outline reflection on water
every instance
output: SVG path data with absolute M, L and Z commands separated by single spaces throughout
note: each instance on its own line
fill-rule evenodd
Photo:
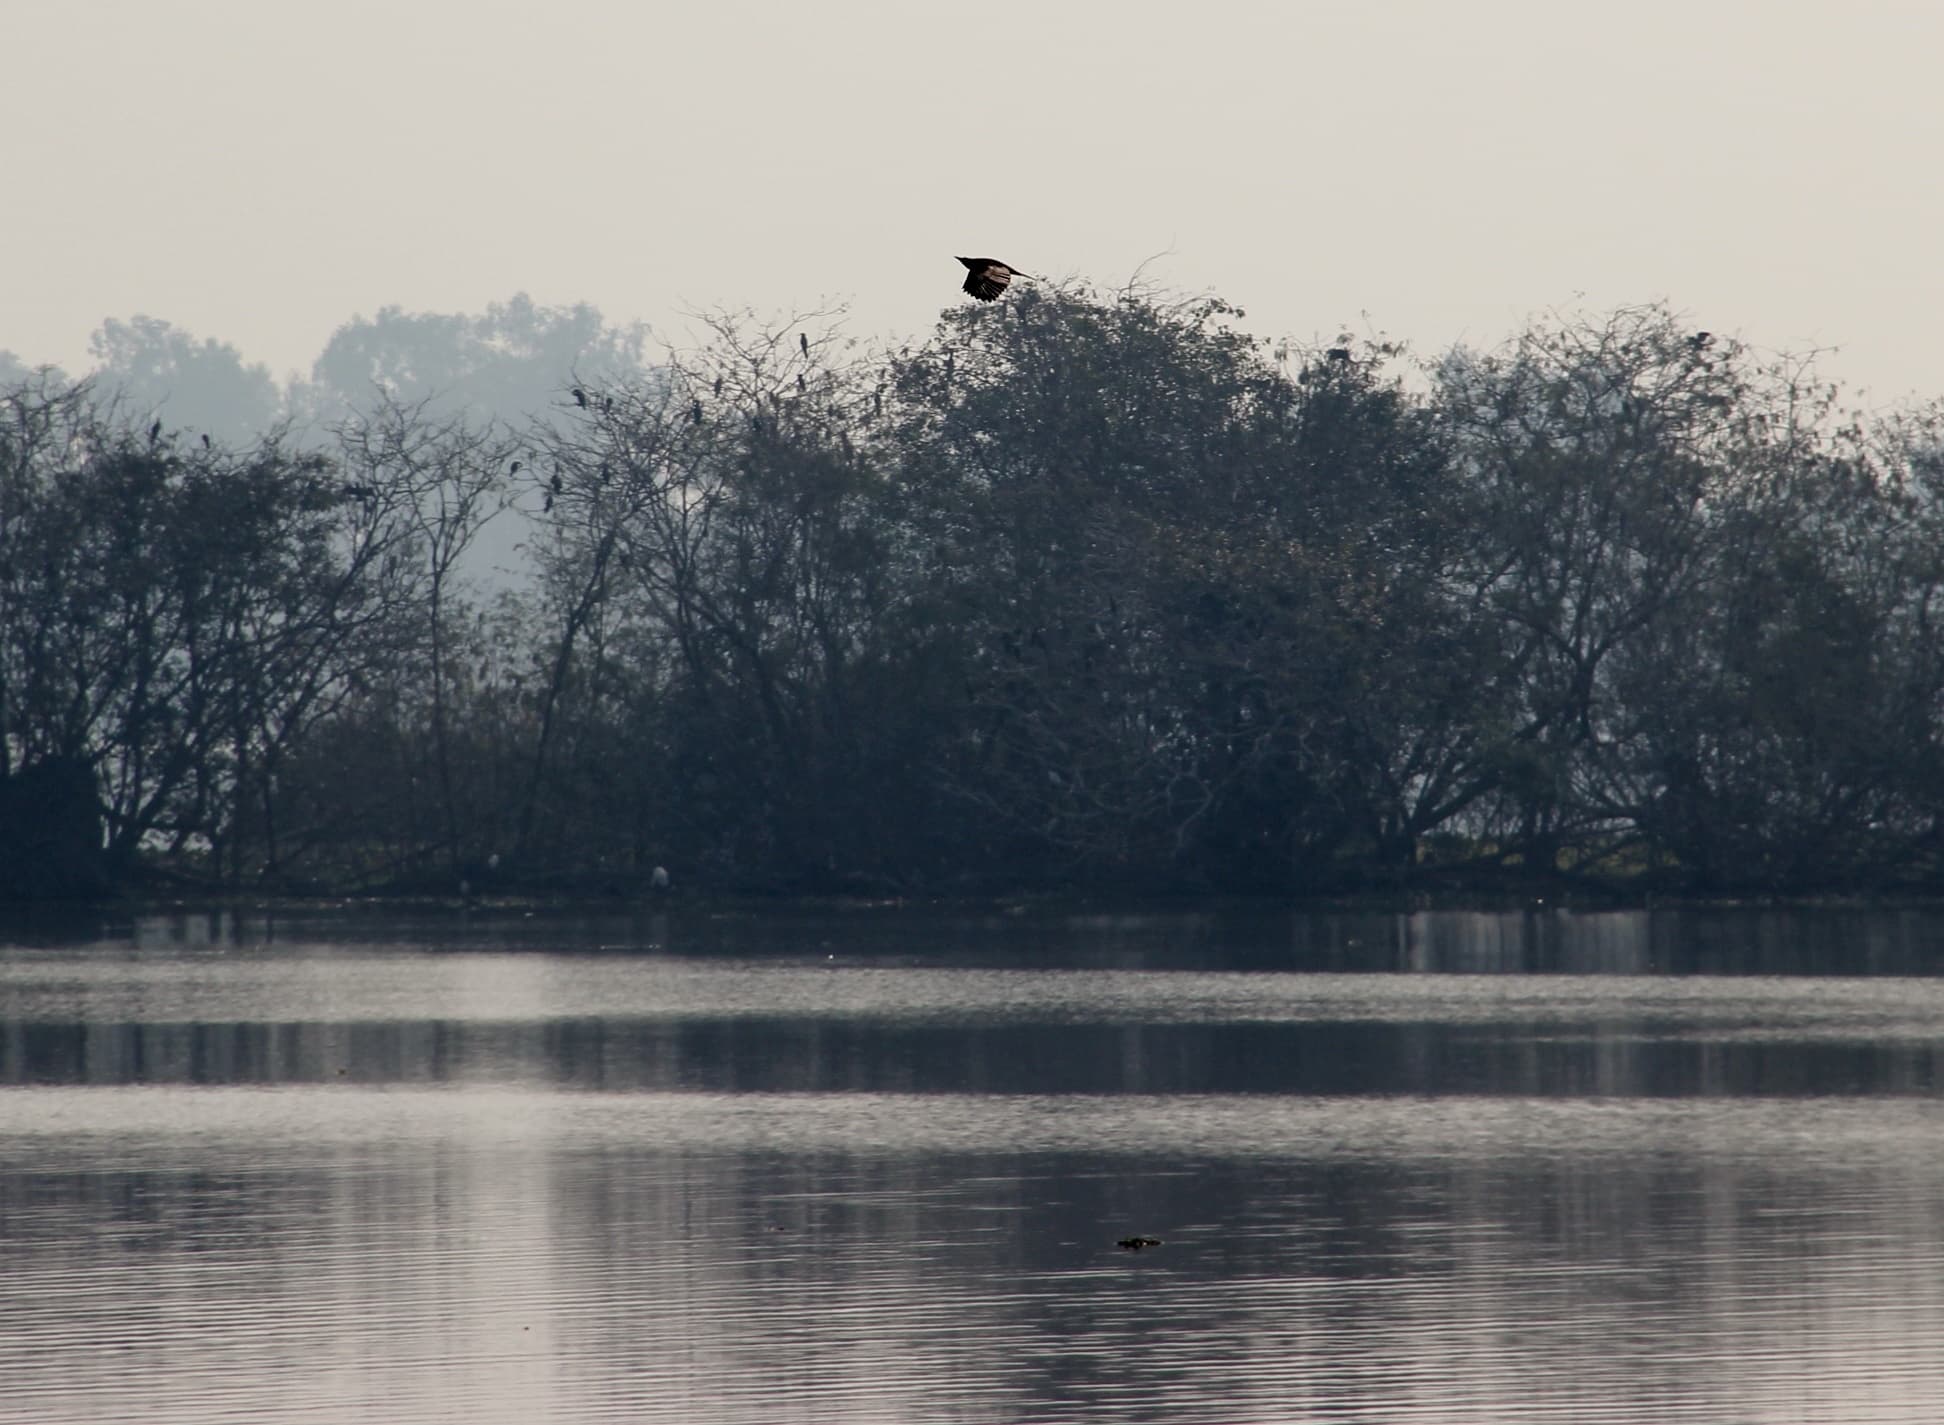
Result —
M 1869 917 L 1297 917 L 1050 920 L 792 920 L 397 923 L 152 922 L 114 934 L 35 935 L 0 962 L 0 1420 L 747 1421 L 1926 1421 L 1944 1419 L 1944 978 L 1936 977 L 1944 919 Z M 1135 1231 L 1164 1239 L 1138 1255 L 1113 1245 Z
M 716 957 L 891 960 L 1133 968 L 1203 968 L 1212 962 L 1235 969 L 1594 974 L 1933 975 L 1944 973 L 1944 916 L 1933 910 L 1743 909 L 1588 912 L 1542 907 L 1510 912 L 1236 912 L 1167 914 L 946 914 L 886 909 L 863 914 L 476 914 L 358 909 L 160 914 L 121 921 L 87 911 L 9 928 L 0 941 L 24 947 L 86 948 L 127 958 L 200 952 L 236 953 L 270 945 L 328 953 L 375 946 L 392 952 L 405 945 L 438 952 L 544 950 Z

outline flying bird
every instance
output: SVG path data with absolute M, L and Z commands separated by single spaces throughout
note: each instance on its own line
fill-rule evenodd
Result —
M 961 256 L 956 259 L 969 269 L 962 290 L 981 301 L 991 302 L 1003 294 L 1014 275 L 1038 281 L 1001 260 L 986 257 L 970 258 Z

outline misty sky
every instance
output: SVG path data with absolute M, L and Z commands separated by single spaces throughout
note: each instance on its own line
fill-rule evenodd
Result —
M 578 0 L 570 5 L 459 0 L 83 0 L 60 6 L 0 0 L 8 161 L 0 249 L 0 350 L 85 371 L 88 337 L 104 318 L 146 313 L 236 345 L 280 375 L 308 366 L 338 324 L 394 302 L 411 310 L 476 311 L 519 290 L 680 336 L 683 309 L 730 303 L 770 311 L 849 301 L 858 337 L 918 336 L 957 295 L 957 253 L 1001 256 L 1032 272 L 1122 284 L 1141 266 L 1169 287 L 1212 290 L 1245 306 L 1252 331 L 1307 339 L 1382 329 L 1423 349 L 1499 342 L 1535 311 L 1666 298 L 1703 325 L 1771 347 L 1842 346 L 1829 370 L 1884 397 L 1944 394 L 1944 186 L 1936 177 L 1944 142 L 1944 6 L 1930 1 L 1538 0 L 983 4 Z

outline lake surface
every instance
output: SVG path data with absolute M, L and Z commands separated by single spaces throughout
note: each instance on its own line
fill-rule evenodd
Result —
M 452 914 L 169 917 L 0 930 L 0 1421 L 64 1421 L 1301 1422 L 1923 1422 L 1944 1421 L 1944 914 L 1920 912 L 1711 912 L 1362 915 L 950 916 L 890 910 L 819 916 Z

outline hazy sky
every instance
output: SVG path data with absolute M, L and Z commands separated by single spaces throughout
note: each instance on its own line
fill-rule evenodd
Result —
M 1254 331 L 1303 339 L 1378 328 L 1433 350 L 1460 338 L 1494 344 L 1536 310 L 1666 298 L 1704 325 L 1769 346 L 1841 345 L 1831 370 L 1883 396 L 1944 393 L 1943 5 L 1933 0 L 1468 0 L 926 4 L 919 0 L 682 1 L 304 0 L 0 0 L 7 158 L 0 235 L 0 349 L 84 370 L 87 338 L 104 317 L 146 313 L 233 343 L 280 374 L 307 366 L 339 323 L 382 306 L 472 312 L 523 289 L 544 304 L 592 301 L 611 319 L 679 330 L 682 309 L 723 303 L 769 310 L 848 300 L 859 337 L 916 336 L 958 295 L 956 253 L 1000 256 L 1030 271 L 1119 285 L 1154 254 L 1151 277 L 1240 302 Z

